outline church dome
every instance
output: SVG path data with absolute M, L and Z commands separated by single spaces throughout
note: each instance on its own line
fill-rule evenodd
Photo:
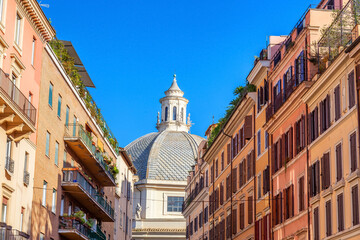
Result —
M 194 164 L 197 157 L 197 153 L 198 147 L 203 138 L 183 131 L 164 131 L 158 132 L 150 133 L 135 140 L 125 147 L 126 152 L 130 155 L 137 170 L 139 178 L 139 180 L 146 179 L 163 180 L 186 181 L 188 172 Z

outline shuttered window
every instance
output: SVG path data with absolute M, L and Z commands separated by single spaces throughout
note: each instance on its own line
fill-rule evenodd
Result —
M 336 180 L 339 181 L 341 180 L 343 176 L 342 159 L 342 145 L 341 143 L 336 146 L 336 151 L 335 149 L 336 153 Z
M 283 213 L 282 208 L 283 204 L 282 203 L 283 201 L 282 197 L 282 193 L 280 192 L 279 194 L 274 197 L 273 202 L 273 213 L 272 211 L 274 221 L 274 225 L 280 224 L 282 221 L 282 215 Z
M 355 93 L 354 76 L 354 71 L 352 71 L 348 76 L 348 82 L 349 98 L 349 108 L 352 108 L 355 104 Z
M 231 234 L 231 214 L 229 214 L 226 218 L 226 237 L 227 239 L 230 238 Z
M 304 210 L 305 210 L 305 200 L 304 195 L 305 191 L 304 184 L 304 176 L 302 176 L 299 180 L 299 212 L 300 212 Z
M 335 111 L 335 121 L 337 121 L 341 116 L 341 100 L 340 89 L 340 85 L 336 86 L 336 87 L 334 91 L 334 95 Z
M 309 116 L 310 130 L 310 142 L 314 141 L 318 136 L 318 107 L 314 107 L 316 108 L 311 112 Z
M 332 233 L 332 228 L 331 219 L 332 221 L 331 212 L 331 201 L 329 201 L 331 200 L 327 201 L 325 205 L 326 217 L 326 236 L 330 236 Z
M 210 168 L 210 175 L 211 183 L 214 183 L 214 169 L 212 165 Z
M 249 225 L 253 223 L 253 198 L 254 197 L 250 196 L 248 198 L 248 223 Z
M 295 140 L 296 150 L 296 154 L 300 153 L 304 148 L 305 146 L 305 119 L 304 115 L 302 115 L 300 120 L 298 120 L 295 124 Z
M 225 166 L 224 161 L 224 152 L 222 152 L 221 155 L 221 171 L 223 171 Z
M 216 159 L 215 164 L 215 178 L 217 178 L 219 173 L 218 170 L 218 159 Z
M 268 192 L 270 191 L 270 175 L 269 166 L 267 166 L 265 170 L 263 172 L 263 193 L 264 195 Z
M 244 132 L 244 138 L 248 140 L 252 138 L 253 135 L 252 130 L 252 115 L 250 115 L 245 117 Z
M 330 185 L 330 160 L 329 153 L 325 153 L 321 159 L 321 167 L 322 185 L 322 190 L 323 190 L 327 189 Z
M 226 179 L 226 200 L 230 198 L 230 196 L 231 190 L 230 192 L 231 185 L 230 181 L 231 175 L 229 175 Z
M 224 201 L 224 187 L 222 182 L 220 185 L 220 205 L 223 205 Z
M 359 210 L 358 193 L 358 187 L 357 185 L 353 187 L 352 188 L 352 220 L 353 226 L 359 224 Z
M 245 205 L 244 203 L 240 203 L 239 211 L 240 217 L 240 230 L 244 229 L 245 223 Z
M 314 240 L 320 240 L 319 223 L 319 209 L 318 207 L 314 209 L 313 216 L 313 220 Z
M 230 144 L 227 144 L 227 164 L 229 165 L 231 161 L 231 149 Z
M 233 209 L 232 212 L 232 234 L 236 234 L 237 230 L 237 209 Z
M 310 167 L 310 196 L 313 197 L 317 195 L 320 191 L 320 177 L 319 161 L 317 161 L 312 165 Z
M 357 168 L 357 158 L 356 141 L 356 133 L 354 133 L 350 135 L 350 154 L 351 168 L 351 172 L 355 171 Z
M 237 190 L 237 168 L 233 168 L 235 169 L 232 169 L 232 176 L 231 174 L 232 178 L 232 191 L 234 194 Z
M 343 195 L 342 193 L 337 196 L 337 203 L 338 219 L 338 232 L 340 232 L 344 230 L 344 212 L 343 199 Z
M 253 178 L 254 172 L 254 163 L 255 157 L 254 150 L 252 150 L 247 156 L 247 167 L 248 165 L 247 172 L 247 180 L 249 180 L 252 176 Z
M 284 196 L 284 207 L 285 219 L 289 219 L 289 218 L 293 217 L 294 213 L 294 205 L 293 188 L 294 190 L 293 185 L 290 185 L 289 187 L 285 189 L 283 194 Z

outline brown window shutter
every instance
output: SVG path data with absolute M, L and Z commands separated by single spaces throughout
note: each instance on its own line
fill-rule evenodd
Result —
M 330 114 L 330 97 L 331 96 L 327 95 L 326 100 L 326 126 L 327 130 L 329 128 L 331 123 Z
M 290 187 L 290 205 L 289 203 L 290 209 L 290 216 L 293 217 L 294 215 L 294 186 L 293 183 Z
M 358 187 L 357 185 L 353 187 L 352 188 L 352 200 L 353 220 L 353 224 L 354 226 L 358 224 L 359 224 L 359 210 L 358 193 Z
M 283 211 L 283 214 L 282 219 L 283 217 L 284 221 L 287 219 L 288 213 L 287 209 L 289 205 L 288 206 L 289 202 L 287 191 L 287 189 L 284 189 L 283 192 L 282 206 L 283 208 L 282 207 Z
M 324 155 L 325 159 L 325 166 L 326 182 L 326 189 L 330 186 L 331 178 L 330 180 L 331 175 L 330 174 L 330 157 L 329 153 L 327 153 Z
M 245 212 L 245 205 L 244 203 L 240 203 L 240 211 L 239 209 L 240 213 L 240 230 L 244 229 L 245 214 L 244 210 Z
M 247 180 L 249 180 L 251 175 L 251 157 L 250 152 L 247 156 Z
M 344 216 L 343 199 L 343 195 L 342 193 L 337 196 L 338 210 L 338 232 L 340 232 L 344 230 Z
M 291 160 L 293 157 L 293 127 L 290 127 L 289 134 L 289 154 Z
M 299 211 L 305 210 L 304 209 L 304 193 L 305 189 L 304 188 L 304 177 L 301 177 L 299 180 Z
M 242 147 L 241 144 L 241 130 L 239 130 L 238 135 L 238 152 L 240 152 Z
M 259 234 L 261 231 L 259 228 L 260 223 L 261 219 L 255 222 L 255 240 L 261 240 L 262 238 L 263 237 L 259 236 Z
M 248 223 L 249 225 L 252 224 L 253 220 L 253 198 L 254 197 L 250 196 L 248 198 Z
M 342 171 L 343 173 L 342 168 L 342 145 L 341 143 L 336 146 L 336 177 L 337 181 L 340 181 L 342 178 Z
M 319 133 L 319 126 L 318 107 L 315 107 L 314 118 L 315 122 L 314 125 L 315 135 L 315 139 L 318 137 Z
M 315 172 L 314 170 L 315 164 L 314 164 L 310 166 L 308 171 L 310 175 L 310 197 L 312 197 L 316 194 L 313 193 L 315 192 L 314 189 L 315 191 L 314 185 L 315 187 Z
M 305 129 L 306 129 L 305 126 L 305 117 L 306 116 L 302 115 L 301 120 L 301 131 L 302 129 L 301 136 L 301 149 L 304 149 L 306 144 L 305 137 L 306 137 L 305 132 L 306 132 Z
M 353 71 L 348 75 L 348 79 L 349 95 L 349 108 L 352 108 L 355 104 L 355 95 L 354 78 L 354 71 Z
M 326 217 L 326 236 L 330 236 L 332 231 L 331 230 L 331 219 L 332 221 L 331 212 L 331 201 L 329 201 L 331 200 L 327 201 L 325 205 Z
M 337 121 L 341 116 L 341 112 L 340 108 L 341 110 L 340 101 L 340 85 L 339 85 L 335 88 L 334 92 L 335 100 L 335 120 Z
M 231 159 L 231 149 L 230 144 L 227 144 L 227 163 L 229 166 Z
M 283 196 L 282 192 L 280 192 L 278 204 L 279 211 L 278 215 L 279 213 L 279 223 L 282 223 L 283 221 L 283 198 L 284 200 L 285 196 Z
M 221 206 L 224 202 L 224 187 L 222 182 L 220 185 L 220 204 Z
M 232 169 L 232 187 L 233 191 L 231 192 L 235 193 L 237 190 L 237 176 L 236 172 L 237 174 L 237 169 L 235 168 L 236 169 Z
M 315 195 L 319 193 L 320 191 L 320 170 L 319 163 L 320 165 L 319 161 L 316 161 L 315 166 L 315 193 L 316 193 Z
M 246 182 L 246 178 L 247 180 L 246 176 L 247 178 L 246 169 L 246 162 L 244 159 L 243 164 L 243 181 L 242 179 L 244 185 Z
M 251 161 L 252 167 L 251 168 L 252 176 L 254 176 L 255 170 L 255 150 L 252 150 L 251 153 Z
M 250 116 L 246 116 L 245 119 L 244 130 L 245 128 L 244 133 L 245 139 L 251 139 L 252 135 L 253 135 L 252 132 L 252 115 L 248 115 Z
M 241 188 L 243 184 L 242 182 L 243 178 L 242 175 L 243 177 L 243 170 L 242 169 L 243 165 L 241 162 L 239 165 L 239 188 Z
M 263 170 L 262 176 L 263 178 L 263 182 L 262 187 L 263 195 L 267 194 L 266 193 L 266 183 L 267 185 L 266 181 L 267 183 L 266 175 L 266 171 L 268 169 Z
M 236 219 L 237 221 L 237 216 L 236 211 L 238 210 L 234 209 L 232 211 L 232 234 L 236 234 L 237 228 L 237 223 Z
M 281 169 L 283 161 L 282 144 L 283 140 L 282 142 L 282 136 L 278 141 L 278 149 L 277 147 L 278 151 L 277 161 L 278 163 L 278 170 Z
M 351 156 L 350 154 L 351 162 L 351 172 L 355 171 L 357 167 L 357 159 L 356 142 L 356 133 L 353 133 L 350 137 L 350 152 Z
M 322 190 L 326 189 L 326 175 L 325 171 L 326 171 L 325 161 L 325 157 L 323 157 L 325 156 L 321 157 L 321 182 Z
M 276 171 L 277 165 L 275 156 L 276 146 L 277 145 L 273 144 L 271 146 L 271 154 L 272 170 L 273 175 Z
M 314 209 L 313 217 L 314 219 L 313 218 L 314 228 L 314 240 L 320 240 L 319 227 L 319 211 L 318 207 Z
M 284 153 L 286 152 L 285 149 L 287 147 L 285 143 L 286 142 L 285 139 L 285 134 L 282 134 L 281 140 L 280 144 L 281 142 L 281 167 L 285 165 L 286 154 Z
M 323 118 L 323 114 L 324 110 L 323 105 L 323 101 L 321 101 L 320 104 L 320 134 L 324 133 L 323 132 L 324 127 L 323 124 L 324 123 Z

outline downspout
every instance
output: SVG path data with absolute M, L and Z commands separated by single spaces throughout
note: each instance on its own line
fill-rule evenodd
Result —
M 253 166 L 254 184 L 254 190 L 253 199 L 253 203 L 252 203 L 254 207 L 252 208 L 254 209 L 253 214 L 253 223 L 257 222 L 256 221 L 256 195 L 257 191 L 256 186 L 257 188 L 256 181 L 257 180 L 256 173 L 256 158 L 257 154 L 256 149 L 256 143 L 257 137 L 256 139 L 255 123 L 256 123 L 255 119 L 256 109 L 256 105 L 254 105 L 253 110 L 253 127 L 254 145 L 254 155 L 255 153 Z
M 306 137 L 307 145 L 306 143 L 307 155 L 306 163 L 307 171 L 307 188 L 308 188 L 310 184 L 309 167 L 309 136 Z M 310 231 L 310 194 L 308 190 L 307 198 L 307 202 L 308 206 L 307 208 L 308 214 L 307 212 L 308 218 L 307 216 L 308 226 L 308 238 L 309 240 L 311 236 Z M 309 134 L 308 129 L 309 129 L 308 124 L 308 106 L 306 103 L 306 124 L 307 134 Z
M 271 155 L 268 157 L 269 169 L 269 175 L 271 175 L 270 180 L 271 181 L 270 188 L 271 197 L 269 199 L 269 205 L 271 210 L 275 208 L 274 207 L 273 204 L 271 206 L 271 202 L 273 198 L 273 183 L 272 174 L 273 170 L 271 165 L 270 167 L 270 158 L 272 156 L 271 153 L 273 150 L 273 134 L 269 135 L 270 144 L 271 150 L 270 148 L 270 153 L 268 149 L 268 155 Z M 271 232 L 272 236 L 271 239 L 274 239 L 273 223 L 273 217 L 274 219 L 273 212 L 271 211 Z M 271 160 L 274 161 L 272 158 Z

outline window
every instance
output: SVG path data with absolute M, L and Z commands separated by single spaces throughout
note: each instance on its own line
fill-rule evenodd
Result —
M 193 221 L 191 221 L 190 224 L 190 235 L 193 235 Z
M 68 211 L 68 216 L 72 215 L 72 204 L 73 203 L 69 202 Z
M 205 186 L 208 187 L 208 170 L 206 170 L 205 177 Z
M 250 180 L 254 175 L 254 164 L 255 158 L 254 154 L 255 156 L 254 150 L 252 150 L 247 156 L 247 180 Z
M 353 188 L 352 186 L 352 220 L 353 226 L 358 225 L 359 223 L 359 210 L 358 193 L 358 187 L 356 184 Z
M 2 222 L 6 223 L 7 217 L 7 209 L 8 199 L 4 197 L 3 198 L 2 205 L 2 209 L 1 222 Z
M 319 165 L 319 161 L 316 161 L 315 163 L 310 166 L 310 196 L 313 197 L 317 195 L 320 191 L 320 183 L 319 185 L 320 180 Z
M 224 169 L 224 152 L 222 152 L 221 155 L 221 171 L 225 170 Z
M 65 166 L 67 159 L 67 154 L 66 150 L 64 150 L 63 159 L 63 166 Z
M 325 153 L 321 159 L 321 168 L 322 186 L 322 190 L 328 189 L 330 185 L 330 160 L 329 153 Z
M 258 150 L 257 155 L 258 156 L 260 156 L 261 152 L 261 131 L 260 129 L 257 133 L 257 152 Z
M 356 139 L 356 133 L 352 133 L 350 136 L 350 158 L 351 172 L 354 172 L 357 168 L 357 153 L 356 146 L 357 148 Z
M 181 212 L 182 210 L 182 204 L 184 200 L 184 197 L 180 197 L 168 196 L 167 203 L 167 211 L 170 212 Z
M 178 119 L 176 119 L 177 115 L 177 109 L 175 105 L 173 108 L 173 119 L 174 121 Z
M 195 217 L 194 222 L 194 232 L 197 232 L 198 228 L 198 217 Z
M 46 204 L 46 195 L 47 187 L 47 183 L 45 180 L 43 183 L 43 191 L 42 200 L 42 204 L 45 208 Z
M 262 198 L 261 197 L 261 173 L 260 173 L 257 178 L 257 191 L 258 199 Z
M 320 102 L 320 132 L 322 133 L 326 131 L 330 126 L 331 122 L 330 119 L 330 97 L 328 94 L 324 100 Z
M 282 210 L 283 205 L 282 192 L 279 193 L 279 194 L 274 197 L 274 201 L 273 214 L 275 222 L 275 225 L 282 223 L 282 217 L 283 215 Z
M 254 197 L 250 196 L 248 198 L 248 223 L 249 225 L 252 224 L 253 220 L 253 198 Z
M 310 138 L 311 142 L 315 140 L 318 136 L 319 135 L 318 124 L 318 107 L 314 107 L 316 108 L 310 113 Z
M 45 152 L 46 156 L 49 156 L 47 157 L 51 156 L 49 154 L 50 140 L 50 133 L 48 132 L 46 132 L 46 147 Z
M 63 195 L 61 195 L 61 201 L 60 212 L 60 216 L 63 216 L 64 212 L 64 200 L 65 200 Z
M 239 211 L 240 217 L 240 230 L 243 230 L 245 226 L 245 203 L 241 202 L 243 203 L 240 203 Z
M 23 231 L 23 226 L 24 216 L 25 208 L 23 207 L 21 207 L 20 222 L 20 231 Z
M 352 71 L 348 76 L 348 82 L 349 98 L 349 108 L 352 108 L 355 104 L 355 93 L 354 76 L 354 71 Z
M 61 115 L 61 106 L 62 98 L 59 94 L 58 99 L 58 104 L 57 115 L 60 119 Z
M 199 215 L 198 220 L 199 218 L 199 228 L 201 228 L 203 224 L 203 213 L 202 211 Z
M 304 81 L 305 79 L 305 69 L 304 56 L 304 52 L 301 52 L 297 59 L 295 61 L 295 85 L 297 85 Z
M 70 110 L 68 106 L 66 106 L 66 113 L 65 126 L 68 127 L 69 125 L 69 114 Z
M 294 186 L 293 184 L 284 190 L 284 196 L 285 200 L 284 204 L 285 214 L 285 219 L 288 219 L 294 216 L 294 198 L 293 200 L 294 192 Z
M 35 49 L 35 45 L 36 41 L 37 40 L 33 39 L 32 44 L 32 48 L 31 61 L 31 65 L 34 65 Z
M 58 158 L 59 144 L 57 141 L 55 144 L 55 164 L 58 165 Z
M 337 202 L 338 208 L 337 206 L 338 216 L 338 232 L 340 232 L 344 230 L 344 214 L 343 197 L 343 193 L 342 193 L 337 196 Z
M 329 201 L 331 200 L 327 201 L 325 205 L 326 217 L 326 236 L 330 236 L 332 234 L 331 223 L 332 218 L 331 217 L 331 201 Z
M 169 120 L 168 119 L 168 107 L 165 107 L 165 121 Z
M 267 166 L 265 170 L 263 172 L 263 193 L 264 195 L 270 191 L 270 175 L 269 166 Z
M 40 240 L 45 240 L 45 237 L 43 233 L 40 233 Z
M 218 176 L 218 159 L 216 159 L 215 164 L 215 178 L 219 177 Z
M 227 144 L 227 164 L 229 165 L 231 161 L 231 149 L 230 144 Z
M 22 19 L 20 15 L 17 12 L 16 17 L 15 32 L 15 42 L 19 47 L 20 43 L 20 37 L 21 27 L 21 23 Z
M 295 124 L 295 131 L 296 143 L 296 154 L 300 153 L 304 148 L 305 146 L 305 119 L 304 115 L 302 115 L 300 120 L 298 120 Z
M 212 165 L 210 168 L 210 175 L 211 183 L 215 182 L 214 181 L 214 169 Z
M 205 207 L 204 212 L 204 223 L 207 223 L 208 221 L 208 207 L 209 206 Z
M 341 116 L 341 104 L 340 100 L 341 98 L 340 89 L 340 85 L 339 85 L 335 88 L 334 92 L 334 96 L 335 110 L 335 121 L 337 121 Z
M 232 229 L 232 234 L 236 234 L 237 232 L 237 209 L 233 209 L 232 212 L 231 216 L 232 218 L 232 225 L 231 223 Z M 224 229 L 222 225 L 221 228 L 222 229 Z
M 56 213 L 56 191 L 57 190 L 53 189 L 52 198 L 52 212 L 55 213 Z
M 181 122 L 185 122 L 184 119 L 185 121 L 184 114 L 184 108 L 181 108 L 181 113 L 180 118 L 181 116 Z
M 302 176 L 299 180 L 299 212 L 303 211 L 304 209 L 305 211 L 305 197 L 304 199 L 305 193 L 304 195 L 305 187 L 304 176 Z
M 343 176 L 342 161 L 342 145 L 341 143 L 336 146 L 336 151 L 335 149 L 336 153 L 336 180 L 339 181 L 341 180 Z
M 265 131 L 265 149 L 268 149 L 269 143 L 269 135 L 267 131 Z
M 48 103 L 51 108 L 53 105 L 53 85 L 51 82 L 49 86 L 49 90 Z
M 314 240 L 320 240 L 319 223 L 319 209 L 317 206 L 314 210 L 313 215 L 313 221 L 314 227 L 313 225 L 314 230 L 313 228 L 314 234 L 313 232 L 314 236 Z
M 73 119 L 73 136 L 76 136 L 76 128 L 77 118 L 74 114 Z

